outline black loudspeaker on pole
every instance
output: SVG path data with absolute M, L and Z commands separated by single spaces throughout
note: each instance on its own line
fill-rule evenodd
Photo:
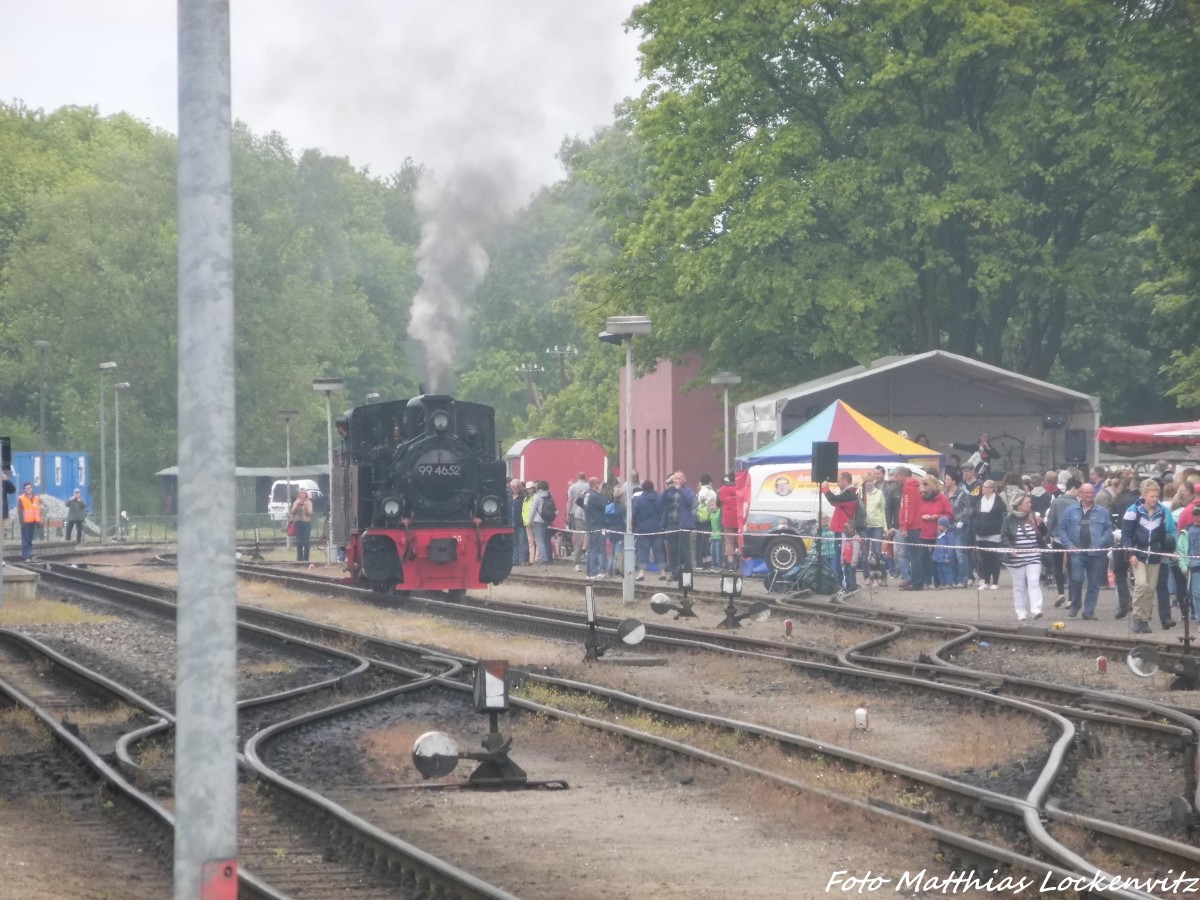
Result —
M 1064 450 L 1064 458 L 1069 465 L 1082 466 L 1087 463 L 1087 432 L 1082 429 L 1067 429 L 1065 433 Z
M 835 482 L 838 476 L 839 452 L 839 442 L 812 442 L 812 481 L 818 484 L 824 481 Z

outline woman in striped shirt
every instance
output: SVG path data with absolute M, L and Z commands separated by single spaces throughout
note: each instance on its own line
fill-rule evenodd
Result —
M 1041 619 L 1043 600 L 1040 582 L 1041 568 L 1041 551 L 1046 547 L 1031 510 L 1031 498 L 1029 494 L 1021 494 L 1016 500 L 1002 527 L 1001 542 L 1008 550 L 1005 563 L 1013 583 L 1013 602 L 1018 621 L 1026 621 L 1031 615 L 1035 619 Z

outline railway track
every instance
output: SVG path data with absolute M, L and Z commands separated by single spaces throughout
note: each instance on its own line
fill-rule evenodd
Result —
M 786 755 L 814 754 L 825 761 L 818 765 L 836 765 L 882 772 L 894 779 L 908 779 L 923 786 L 921 790 L 945 800 L 944 807 L 960 808 L 967 804 L 972 808 L 983 808 L 1025 822 L 1027 837 L 1007 847 L 997 847 L 995 856 L 987 857 L 979 846 L 957 846 L 964 859 L 990 858 L 1010 865 L 1029 866 L 1039 862 L 1026 855 L 1032 841 L 1038 852 L 1068 864 L 1059 871 L 1052 866 L 1041 873 L 1067 878 L 1097 874 L 1087 861 L 1047 835 L 1039 833 L 1041 825 L 1027 820 L 1059 816 L 1061 821 L 1072 828 L 1086 827 L 1093 839 L 1105 841 L 1109 847 L 1135 848 L 1142 863 L 1158 868 L 1195 866 L 1196 861 L 1194 848 L 1152 835 L 1139 839 L 1139 835 L 1131 830 L 1109 827 L 1107 823 L 1063 812 L 1060 804 L 1053 802 L 1046 789 L 1062 771 L 1062 758 L 1076 739 L 1070 720 L 1058 713 L 1029 704 L 1028 714 L 1043 716 L 1046 721 L 1053 722 L 1060 731 L 1050 758 L 1059 757 L 1052 775 L 1034 791 L 1026 798 L 1015 798 L 998 792 L 974 789 L 963 790 L 964 785 L 939 777 L 929 778 L 933 773 L 906 770 L 887 761 L 852 755 L 830 754 L 828 746 L 806 746 L 800 736 L 787 734 L 770 729 L 763 730 L 750 723 L 724 720 L 720 717 L 699 717 L 693 712 L 650 703 L 641 698 L 597 691 L 594 686 L 572 685 L 543 676 L 531 675 L 529 682 L 553 691 L 590 693 L 593 698 L 602 697 L 611 710 L 612 720 L 605 723 L 602 717 L 586 716 L 582 718 L 596 720 L 588 725 L 602 730 L 617 729 L 612 733 L 621 733 L 616 721 L 629 716 L 631 710 L 636 709 L 668 731 L 685 723 L 690 728 L 702 723 L 705 727 L 724 729 L 730 734 L 754 735 L 756 741 L 770 741 L 787 748 Z M 784 644 L 777 657 L 791 665 L 808 669 L 827 668 L 826 677 L 842 680 L 858 678 L 881 679 L 898 689 L 907 684 L 914 693 L 924 690 L 961 691 L 961 696 L 971 696 L 978 702 L 1003 702 L 1001 698 L 969 688 L 946 685 L 932 685 L 924 679 L 864 672 L 862 668 L 852 669 L 843 664 L 821 664 L 788 656 Z M 1179 739 L 1186 740 L 1194 753 L 1194 734 L 1182 725 L 1171 726 L 1158 723 L 1148 726 L 1128 715 L 1095 712 L 1095 715 L 1111 717 L 1105 724 L 1126 729 L 1140 729 L 1166 740 Z M 514 618 L 506 627 L 514 629 L 529 627 L 545 630 L 549 621 L 569 634 L 577 634 L 578 624 L 560 610 L 552 613 L 540 608 L 534 617 L 526 606 L 524 618 Z M 688 638 L 673 647 L 678 650 L 736 653 L 751 652 L 737 646 L 752 643 L 752 639 L 723 635 L 719 642 L 697 641 Z M 668 742 L 674 752 L 693 753 L 694 757 L 727 766 L 755 766 L 718 754 L 705 758 L 707 751 L 700 747 L 673 746 Z M 880 805 L 887 811 L 890 803 L 893 808 L 890 814 L 907 818 L 907 811 L 895 812 L 896 803 L 881 796 L 867 796 L 862 799 L 843 797 L 845 801 Z M 426 612 L 452 606 L 461 615 L 471 604 L 448 604 L 435 600 L 416 601 Z M 306 589 L 329 590 L 328 582 L 321 584 L 305 575 L 291 575 L 288 579 Z M 557 709 L 548 704 L 534 704 L 531 708 L 546 714 L 572 716 L 570 709 Z M 960 833 L 951 828 L 943 828 L 939 841 Z M 877 634 L 871 640 L 895 635 L 894 622 L 884 635 Z M 501 612 L 493 608 L 485 611 L 492 623 Z M 812 786 L 795 779 L 794 787 L 812 790 Z M 1138 892 L 1117 892 L 1111 896 L 1141 896 Z M 670 637 L 665 634 L 658 638 L 666 646 L 672 646 Z M 1073 714 L 1085 717 L 1092 714 L 1085 710 L 1072 710 Z M 947 631 L 946 623 L 938 623 L 936 627 L 944 635 Z M 852 648 L 840 654 L 851 658 L 856 651 Z M 253 571 L 254 577 L 266 577 L 267 572 Z M 783 642 L 775 641 L 764 644 L 775 644 L 777 652 Z M 835 615 L 842 616 L 853 610 L 839 610 Z M 954 822 L 961 829 L 966 825 L 962 819 Z M 829 615 L 827 608 L 813 614 Z M 644 735 L 639 739 L 663 739 Z M 932 819 L 934 812 L 924 810 Z M 920 824 L 936 828 L 928 823 Z
M 323 798 L 287 788 L 287 784 L 261 779 L 239 785 L 239 851 L 243 867 L 240 894 L 255 897 L 329 897 L 333 892 L 373 898 L 415 897 L 433 894 L 449 898 L 508 897 L 508 893 L 382 832 Z M 173 714 L 100 673 L 83 666 L 43 644 L 13 632 L 0 630 L 0 693 L 27 710 L 64 746 L 92 765 L 92 776 L 105 793 L 118 793 L 141 812 L 155 833 L 154 846 L 170 861 L 172 818 L 158 799 L 171 791 L 169 740 Z M 407 690 L 429 674 L 394 665 L 374 663 L 335 648 L 321 647 L 254 626 L 242 625 L 258 642 L 273 641 L 277 649 L 303 659 L 324 654 L 343 661 L 345 671 L 331 678 L 291 686 L 268 695 L 253 696 L 239 702 L 239 733 L 251 741 L 264 722 L 310 715 L 330 705 L 339 708 Z M 140 616 L 151 609 L 162 619 L 171 605 L 136 594 L 130 598 Z M 450 659 L 433 665 L 439 672 L 456 672 L 460 666 Z M 92 585 L 92 594 L 116 598 L 113 587 Z

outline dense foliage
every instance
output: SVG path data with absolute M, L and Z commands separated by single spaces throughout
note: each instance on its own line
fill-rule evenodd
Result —
M 740 397 L 754 395 L 888 354 L 943 348 L 1099 395 L 1109 423 L 1190 417 L 1200 402 L 1200 47 L 1197 6 L 1175 0 L 650 0 L 634 10 L 649 87 L 591 139 L 563 142 L 564 180 L 540 191 L 487 245 L 489 264 L 461 344 L 457 394 L 496 406 L 502 443 L 533 435 L 593 437 L 616 449 L 616 378 L 624 354 L 594 340 L 607 314 L 648 314 L 656 333 L 639 344 L 639 362 L 698 349 L 711 368 L 741 371 Z M 45 374 L 49 447 L 98 451 L 98 362 L 118 361 L 116 380 L 131 382 L 121 401 L 124 486 L 133 512 L 157 509 L 156 470 L 175 463 L 175 139 L 126 116 L 103 118 L 86 107 L 34 112 L 18 104 L 0 106 L 0 425 L 21 450 L 38 446 L 39 340 L 48 341 Z M 308 383 L 322 374 L 346 377 L 343 405 L 414 393 L 421 378 L 407 331 L 421 236 L 417 190 L 425 160 L 382 178 L 316 151 L 294 152 L 279 135 L 257 136 L 240 126 L 235 133 L 235 179 L 238 463 L 282 465 L 281 407 L 302 410 L 291 436 L 294 462 L 324 459 L 325 408 Z
M 1174 126 L 1189 119 L 1162 101 L 1179 90 L 1182 61 L 1195 46 L 1194 6 L 1171 2 L 959 0 L 867 0 L 857 3 L 772 0 L 652 0 L 636 9 L 632 20 L 644 33 L 644 73 L 653 83 L 620 123 L 639 148 L 620 172 L 607 161 L 587 173 L 602 192 L 635 178 L 641 189 L 626 207 L 607 211 L 622 250 L 605 271 L 592 272 L 590 289 L 616 309 L 640 306 L 656 318 L 663 347 L 715 347 L 714 365 L 745 370 L 763 381 L 784 366 L 799 379 L 884 355 L 941 348 L 1047 379 L 1065 343 L 1087 344 L 1073 329 L 1096 324 L 1090 310 L 1127 308 L 1151 251 L 1139 237 L 1162 211 L 1159 175 L 1170 164 L 1195 172 L 1195 146 L 1179 147 Z M 1127 335 L 1135 344 L 1154 356 L 1146 335 Z M 1195 99 L 1179 98 L 1195 122 Z

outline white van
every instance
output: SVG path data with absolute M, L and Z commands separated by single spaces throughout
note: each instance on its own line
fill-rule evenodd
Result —
M 321 495 L 316 481 L 309 479 L 297 479 L 290 480 L 291 493 L 288 498 L 288 480 L 278 480 L 273 483 L 268 498 L 267 510 L 271 521 L 282 521 L 287 519 L 291 504 L 296 498 L 300 489 L 308 491 L 311 497 L 315 498 Z
M 790 463 L 757 465 L 750 468 L 750 495 L 743 526 L 743 557 L 761 557 L 771 566 L 785 571 L 801 559 L 804 553 L 798 549 L 797 540 L 810 536 L 816 531 L 817 510 L 831 516 L 832 510 L 827 501 L 819 501 L 819 486 L 811 479 L 811 465 L 806 462 Z M 908 463 L 848 459 L 840 462 L 838 472 L 850 472 L 857 488 L 865 477 L 872 477 L 875 465 L 882 465 L 889 481 L 896 466 L 905 465 L 919 478 L 925 474 L 924 468 Z M 832 485 L 835 492 L 840 488 Z

